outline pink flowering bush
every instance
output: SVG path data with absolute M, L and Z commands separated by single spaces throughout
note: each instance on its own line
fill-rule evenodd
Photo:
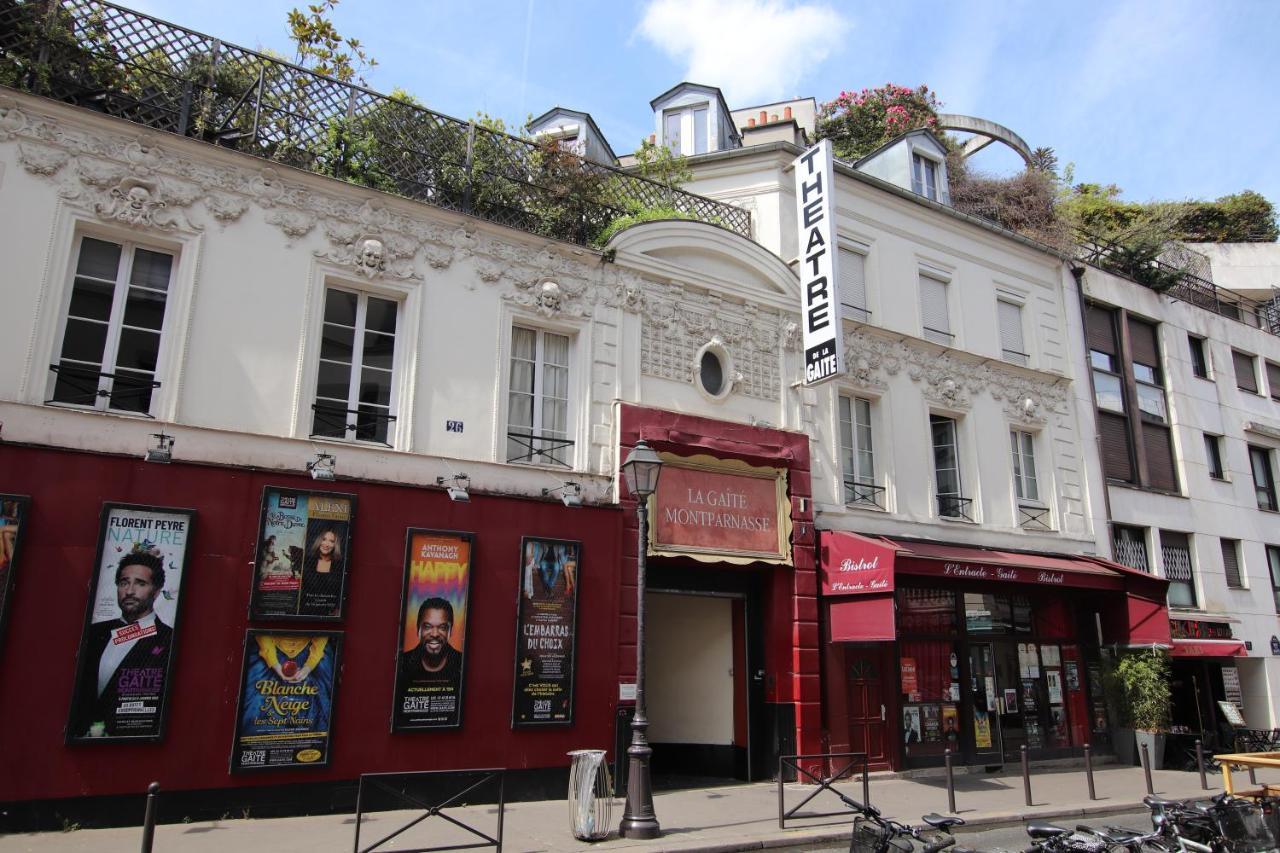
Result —
M 873 89 L 865 88 L 857 92 L 843 91 L 834 99 L 822 105 L 819 112 L 816 133 L 818 139 L 831 138 L 836 155 L 847 160 L 855 160 L 871 152 L 889 140 L 911 130 L 922 128 L 936 128 L 937 112 L 943 105 L 927 86 L 922 85 L 915 89 L 888 83 Z

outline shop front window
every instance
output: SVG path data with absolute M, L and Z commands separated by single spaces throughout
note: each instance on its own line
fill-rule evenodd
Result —
M 951 640 L 909 640 L 900 643 L 900 684 L 902 707 L 902 730 L 904 753 L 908 756 L 941 755 L 947 747 L 957 749 L 959 741 L 959 711 L 960 687 L 959 664 L 955 643 Z
M 964 593 L 966 631 L 971 634 L 1006 633 L 1012 629 L 1013 623 L 1012 605 L 1009 598 L 1005 596 L 983 593 Z
M 953 633 L 956 627 L 955 602 L 955 594 L 949 590 L 905 588 L 897 591 L 897 621 L 899 633 L 904 636 L 916 634 Z

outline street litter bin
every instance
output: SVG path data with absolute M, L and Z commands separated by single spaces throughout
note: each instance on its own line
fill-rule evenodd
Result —
M 603 839 L 608 836 L 612 822 L 612 785 L 604 750 L 576 750 L 568 753 L 571 759 L 568 795 L 570 810 L 571 832 L 576 839 L 590 841 Z

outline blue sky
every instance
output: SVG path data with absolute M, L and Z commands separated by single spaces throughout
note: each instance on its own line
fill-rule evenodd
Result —
M 1111 0 L 851 3 L 771 0 L 647 0 L 613 3 L 530 0 L 451 2 L 436 0 L 343 0 L 333 18 L 342 34 L 358 37 L 380 64 L 366 75 L 373 89 L 405 88 L 437 111 L 465 118 L 481 110 L 512 122 L 559 104 L 591 113 L 617 152 L 629 151 L 652 130 L 649 100 L 684 78 L 722 87 L 732 109 L 803 95 L 827 101 L 841 90 L 883 84 L 930 85 L 949 111 L 981 116 L 1011 127 L 1032 146 L 1053 146 L 1063 164 L 1074 163 L 1075 180 L 1119 184 L 1130 200 L 1208 198 L 1254 188 L 1280 207 L 1280 3 L 1275 0 Z M 285 14 L 304 0 L 220 0 L 216 3 L 175 0 L 121 0 L 125 5 L 250 47 L 265 46 L 290 54 Z M 1000 174 L 1017 169 L 1018 159 L 995 145 L 971 161 L 979 168 Z

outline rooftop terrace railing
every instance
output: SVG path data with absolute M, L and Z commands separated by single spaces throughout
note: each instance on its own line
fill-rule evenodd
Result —
M 644 211 L 713 223 L 750 238 L 750 214 L 742 209 L 673 188 L 563 151 L 553 142 L 539 143 L 439 114 L 407 100 L 389 97 L 101 0 L 0 0 L 0 84 L 99 111 L 155 129 L 228 147 L 238 151 L 545 236 L 586 245 L 599 241 L 614 220 Z
M 1177 299 L 1273 334 L 1280 335 L 1280 302 L 1274 299 L 1266 302 L 1258 302 L 1217 286 L 1212 282 L 1193 274 L 1184 268 L 1167 263 L 1150 252 L 1142 252 L 1096 236 L 1081 232 L 1077 235 L 1080 259 Z

